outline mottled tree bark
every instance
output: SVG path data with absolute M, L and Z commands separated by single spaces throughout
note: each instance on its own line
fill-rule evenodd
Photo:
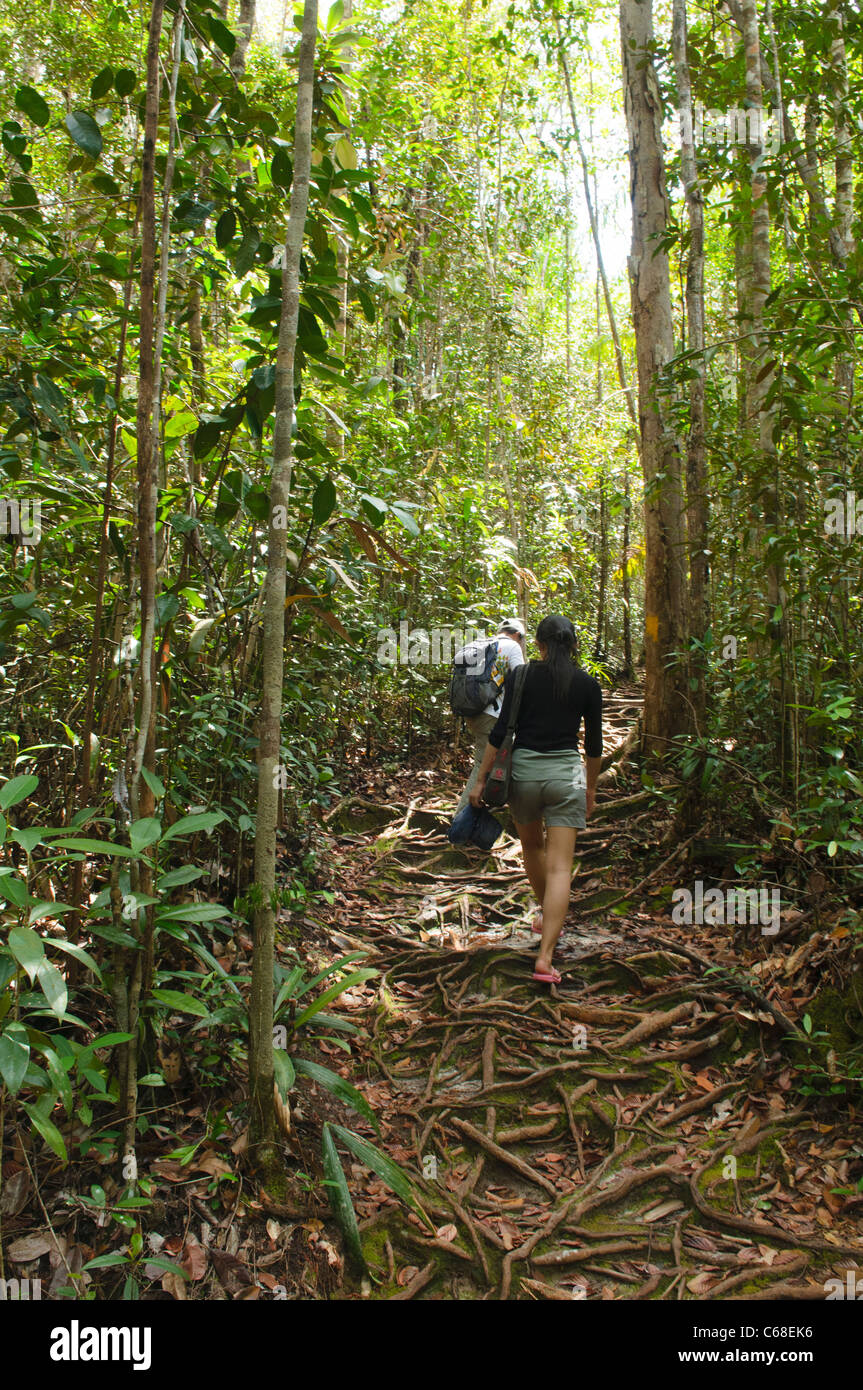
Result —
M 646 659 L 644 727 L 646 746 L 656 757 L 665 753 L 669 740 L 690 729 L 690 707 L 685 696 L 686 667 L 672 655 L 683 650 L 686 632 L 685 591 L 685 548 L 681 464 L 664 371 L 674 352 L 668 257 L 661 244 L 669 226 L 663 146 L 661 140 L 662 102 L 652 56 L 653 31 L 652 0 L 621 0 L 620 17 L 625 106 L 629 140 L 633 226 L 629 265 L 632 309 L 636 340 L 641 451 L 645 488 L 645 647 Z
M 274 992 L 276 853 L 279 796 L 278 777 L 284 665 L 287 529 L 293 462 L 292 434 L 295 415 L 294 372 L 300 296 L 300 265 L 308 203 L 311 160 L 313 98 L 318 0 L 306 0 L 300 46 L 293 173 L 282 282 L 282 301 L 275 378 L 275 417 L 262 644 L 262 705 L 259 725 L 258 792 L 255 843 L 255 886 L 254 952 L 250 1005 L 250 1141 L 258 1161 L 268 1168 L 273 1158 L 274 1118 L 273 1012 Z
M 708 507 L 705 458 L 704 309 L 704 214 L 702 193 L 698 177 L 694 139 L 694 118 L 688 58 L 686 0 L 673 0 L 672 42 L 681 118 L 681 169 L 690 235 L 686 272 L 686 303 L 688 364 L 695 374 L 689 381 L 689 414 L 686 464 L 689 585 L 690 692 L 697 722 L 700 728 L 706 703 L 704 641 L 708 625 Z
M 239 9 L 237 19 L 236 47 L 230 58 L 229 66 L 233 74 L 239 79 L 245 75 L 247 51 L 254 31 L 256 12 L 256 0 L 239 0 Z

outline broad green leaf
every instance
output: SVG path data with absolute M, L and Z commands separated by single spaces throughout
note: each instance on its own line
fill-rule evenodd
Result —
M 34 901 L 29 897 L 25 883 L 10 870 L 0 875 L 0 900 L 10 902 L 20 909 L 26 907 Z
M 9 779 L 0 789 L 0 811 L 4 811 L 24 800 L 35 790 L 39 782 L 38 776 L 30 775 L 21 775 Z
M 100 982 L 102 978 L 100 969 L 97 963 L 87 951 L 75 944 L 54 938 L 49 938 L 46 943 L 50 948 L 55 948 L 77 959 L 96 975 Z
M 52 1150 L 65 1164 L 68 1160 L 65 1143 L 59 1131 L 43 1110 L 44 1100 L 33 1104 L 23 1104 L 23 1109 L 30 1117 L 35 1127 Z
M 116 73 L 114 79 L 114 86 L 119 96 L 124 97 L 129 96 L 134 90 L 137 83 L 137 78 L 136 74 L 132 69 L 126 68 L 121 68 Z
M 51 847 L 65 850 L 69 849 L 81 852 L 100 853 L 125 857 L 133 857 L 133 852 L 129 847 L 112 843 L 108 841 L 100 841 L 84 838 L 72 837 L 68 839 L 64 836 L 58 844 Z M 56 835 L 57 831 L 50 834 Z
M 103 68 L 92 80 L 90 88 L 90 96 L 93 101 L 101 101 L 111 89 L 114 84 L 114 73 L 112 68 L 109 66 Z
M 115 1032 L 106 1034 L 83 1047 L 78 1054 L 78 1063 L 79 1069 L 89 1064 L 98 1049 L 120 1045 L 130 1041 L 133 1034 Z
M 176 1273 L 187 1280 L 191 1278 L 191 1275 L 181 1267 L 167 1259 L 163 1257 L 152 1256 L 146 1259 L 146 1265 Z M 148 1199 L 147 1205 L 151 1205 Z
M 94 1258 L 82 1266 L 82 1270 L 87 1270 L 112 1267 L 130 1262 L 130 1256 L 122 1251 L 114 1251 Z
M 208 903 L 191 903 L 172 906 L 166 909 L 157 912 L 157 919 L 159 923 L 174 921 L 198 922 L 219 920 L 229 915 L 229 910 L 220 904 Z
M 92 159 L 98 159 L 102 150 L 102 134 L 94 118 L 88 113 L 77 109 L 65 115 L 65 124 L 73 141 Z
M 156 817 L 146 817 L 133 822 L 130 828 L 130 839 L 133 852 L 138 855 L 145 849 L 158 841 L 161 835 L 162 827 L 161 823 Z
M 261 240 L 260 235 L 255 228 L 251 228 L 245 232 L 241 243 L 232 263 L 235 274 L 241 278 L 252 268 Z
M 341 137 L 333 147 L 333 152 L 340 165 L 343 169 L 356 169 L 358 161 L 356 152 L 350 141 L 345 137 Z
M 21 967 L 25 970 L 31 981 L 35 981 L 41 967 L 45 961 L 44 948 L 41 937 L 30 928 L 17 927 L 10 930 L 8 940 L 9 948 Z
M 356 1216 L 340 1160 L 332 1136 L 329 1124 L 324 1123 L 322 1135 L 322 1154 L 324 1174 L 328 1187 L 328 1196 L 333 1213 L 343 1233 L 349 1253 L 358 1265 L 365 1268 L 366 1263 L 362 1248 Z
M 206 18 L 206 25 L 215 44 L 225 54 L 229 57 L 233 54 L 236 48 L 236 37 L 224 22 L 210 13 Z
M 166 989 L 154 988 L 152 992 L 153 997 L 178 1012 L 188 1013 L 200 1017 L 206 1017 L 209 1012 L 207 1005 L 190 995 L 177 991 Z
M 181 835 L 192 834 L 211 830 L 228 818 L 224 812 L 194 813 L 183 817 L 167 829 L 162 838 L 164 843 Z
M 281 1048 L 274 1048 L 273 1052 L 275 1081 L 282 1099 L 284 1101 L 293 1087 L 296 1079 L 295 1069 L 291 1060 L 287 1053 Z
M 416 521 L 412 514 L 394 502 L 389 506 L 392 513 L 402 525 L 412 536 L 420 536 L 420 531 Z
M 65 980 L 55 966 L 46 960 L 41 965 L 38 971 L 38 982 L 52 1011 L 60 1018 L 64 1016 L 68 1002 L 68 993 Z
M 359 31 L 347 29 L 329 37 L 329 42 L 334 46 L 338 47 L 348 45 L 355 45 L 363 38 Z
M 40 93 L 30 86 L 22 86 L 16 91 L 15 102 L 16 108 L 21 111 L 35 124 L 41 128 L 46 126 L 50 118 L 50 108 Z
M 237 217 L 232 209 L 226 209 L 219 218 L 216 224 L 216 242 L 218 247 L 222 249 L 229 245 L 235 236 L 237 227 Z
M 20 1022 L 10 1022 L 0 1036 L 0 1072 L 10 1093 L 14 1096 L 20 1087 L 26 1074 L 30 1055 L 30 1045 L 26 1028 Z
M 165 438 L 179 438 L 188 436 L 196 431 L 198 424 L 197 417 L 189 411 L 182 411 L 171 417 L 165 428 Z
M 158 799 L 165 796 L 165 787 L 160 778 L 145 768 L 142 768 L 141 775 L 149 788 Z
M 38 827 L 31 827 L 24 829 L 11 829 L 10 838 L 21 846 L 21 847 L 29 856 L 42 841 L 44 832 Z
M 53 1049 L 43 1047 L 41 1050 L 45 1058 L 49 1073 L 54 1084 L 58 1096 L 62 1102 L 67 1116 L 72 1114 L 74 1104 L 72 1086 L 67 1070 L 63 1067 L 57 1054 Z
M 203 876 L 203 870 L 197 866 L 186 865 L 159 876 L 157 883 L 160 892 L 195 881 Z
M 293 174 L 293 167 L 289 152 L 284 146 L 278 146 L 274 155 L 270 170 L 271 178 L 273 184 L 287 191 L 291 189 Z
M 327 521 L 334 511 L 336 504 L 336 489 L 331 477 L 325 477 L 318 483 L 313 496 L 312 507 L 313 519 L 316 525 L 321 526 Z

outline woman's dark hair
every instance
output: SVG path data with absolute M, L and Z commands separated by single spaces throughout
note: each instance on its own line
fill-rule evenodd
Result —
M 553 694 L 558 699 L 564 699 L 569 691 L 577 660 L 577 637 L 572 622 L 562 615 L 549 615 L 541 621 L 536 631 L 536 640 L 547 647 L 546 663 L 550 670 Z

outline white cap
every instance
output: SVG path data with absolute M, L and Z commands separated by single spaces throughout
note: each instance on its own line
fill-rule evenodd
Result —
M 525 624 L 518 618 L 508 618 L 500 622 L 499 631 L 513 633 L 524 638 L 526 634 Z

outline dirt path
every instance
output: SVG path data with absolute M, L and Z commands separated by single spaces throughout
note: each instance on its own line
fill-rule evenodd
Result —
M 451 848 L 443 832 L 455 798 L 427 797 L 389 809 L 355 800 L 338 810 L 345 859 L 338 925 L 345 947 L 364 944 L 385 979 L 365 1017 L 369 1033 L 367 1093 L 383 1119 L 383 1148 L 425 1177 L 423 1204 L 435 1223 L 435 1236 L 387 1199 L 382 1184 L 357 1171 L 355 1197 L 367 1258 L 384 1279 L 375 1296 L 403 1298 L 672 1299 L 825 1297 L 825 1280 L 863 1262 L 854 1207 L 833 1194 L 854 1151 L 849 1131 L 828 1121 L 818 1102 L 796 1094 L 785 1016 L 748 991 L 743 972 L 716 971 L 687 944 L 686 930 L 631 909 L 617 916 L 608 902 L 643 876 L 621 865 L 623 846 L 655 835 L 655 814 L 634 822 L 642 803 L 611 790 L 578 840 L 572 912 L 555 958 L 564 979 L 558 988 L 539 987 L 530 978 L 536 942 L 529 929 L 532 904 L 516 843 L 506 836 L 490 857 Z M 606 699 L 608 747 L 620 742 L 638 712 L 637 691 Z M 669 853 L 667 846 L 644 864 L 644 876 Z

